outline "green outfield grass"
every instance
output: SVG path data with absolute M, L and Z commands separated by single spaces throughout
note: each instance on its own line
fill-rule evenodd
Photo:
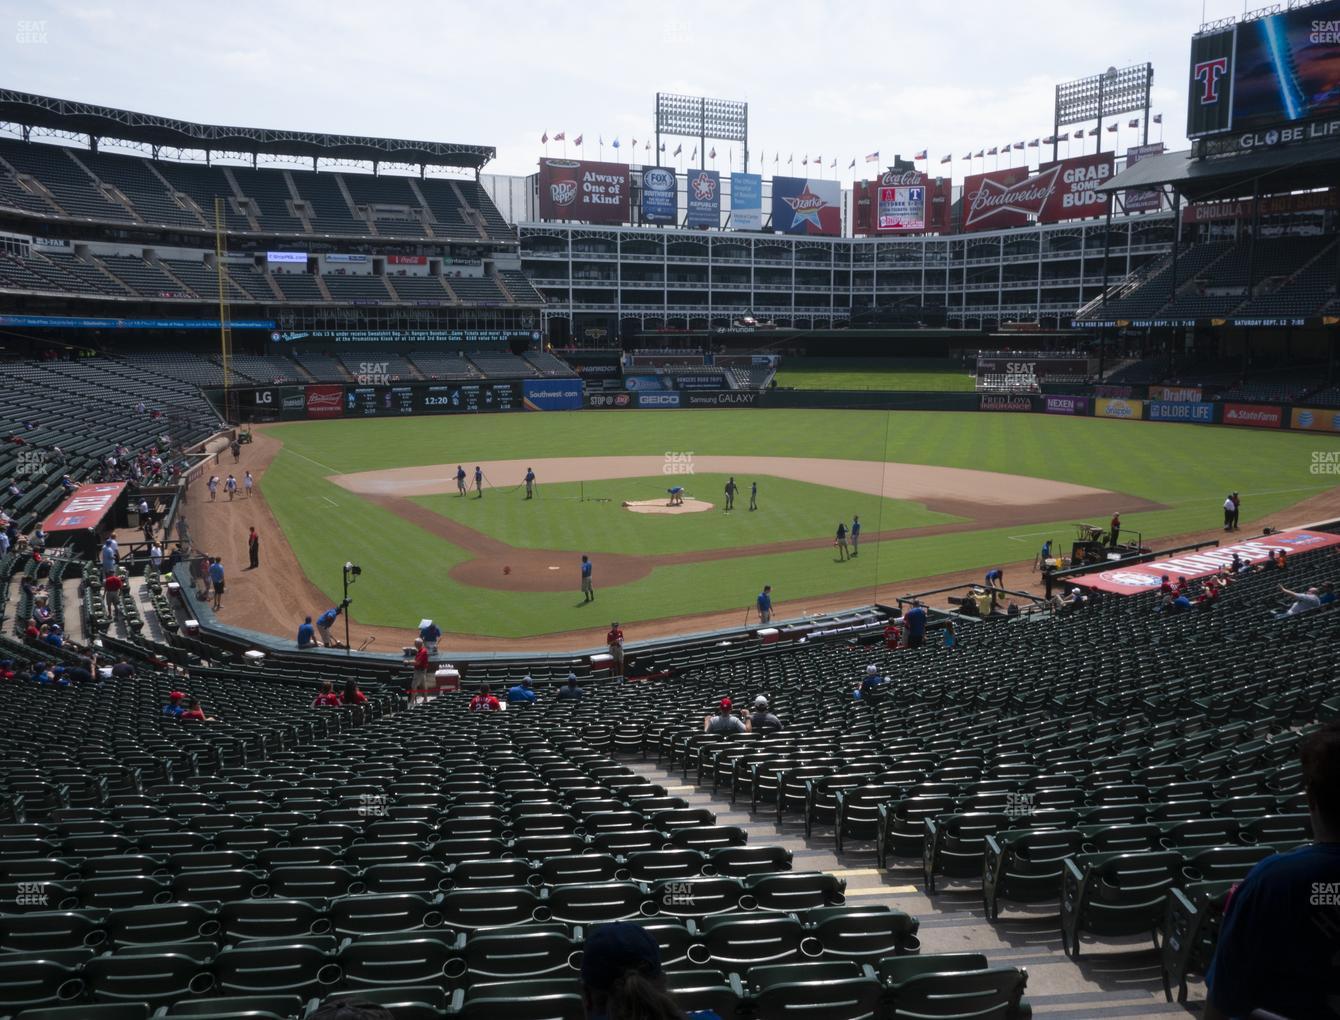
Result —
M 740 487 L 733 513 L 723 511 L 726 475 L 704 474 L 593 481 L 539 486 L 536 498 L 527 502 L 519 493 L 501 489 L 499 498 L 461 498 L 453 494 L 412 498 L 416 503 L 514 546 L 587 552 L 627 552 L 656 555 L 807 539 L 831 539 L 840 519 L 849 525 L 853 514 L 860 517 L 867 536 L 884 529 L 906 529 L 958 522 L 961 518 L 928 510 L 919 503 L 889 499 L 787 479 L 760 476 L 760 510 L 749 512 L 749 479 L 736 479 Z M 622 500 L 666 500 L 666 487 L 683 483 L 688 494 L 715 504 L 712 511 L 670 516 L 635 514 L 621 507 Z
M 1000 529 L 864 544 L 859 561 L 837 564 L 829 548 L 661 567 L 639 582 L 601 591 L 595 609 L 580 606 L 578 593 L 532 594 L 461 587 L 445 575 L 464 552 L 326 480 L 327 475 L 406 466 L 565 456 L 662 454 L 667 450 L 747 456 L 811 456 L 946 465 L 1064 480 L 1158 501 L 1169 509 L 1123 515 L 1124 526 L 1152 538 L 1214 527 L 1228 489 L 1242 492 L 1244 523 L 1276 523 L 1276 512 L 1329 487 L 1330 477 L 1310 474 L 1312 451 L 1340 449 L 1340 439 L 1309 433 L 1007 414 L 732 409 L 708 411 L 612 411 L 428 417 L 284 424 L 273 431 L 286 444 L 263 480 L 263 491 L 308 575 L 334 600 L 340 593 L 340 565 L 353 558 L 365 568 L 355 590 L 355 619 L 367 624 L 410 626 L 426 613 L 450 630 L 513 637 L 599 625 L 616 616 L 626 623 L 745 606 L 763 583 L 772 583 L 780 600 L 790 600 L 1029 558 L 1043 537 L 1069 538 L 1070 520 L 1016 529 Z M 827 532 L 865 496 L 839 491 L 829 507 L 824 486 L 795 496 L 806 509 L 792 520 L 766 496 L 778 479 L 761 488 L 767 513 L 703 514 L 664 518 L 610 512 L 609 535 L 600 519 L 574 513 L 575 501 L 548 512 L 550 489 L 542 481 L 543 496 L 528 507 L 520 495 L 473 501 L 490 513 L 488 524 L 457 517 L 513 544 L 581 551 L 581 545 L 631 552 L 762 544 Z M 885 520 L 927 510 L 885 500 Z M 430 498 L 427 505 L 450 515 L 469 512 Z M 879 511 L 858 511 L 871 532 Z
M 853 357 L 849 358 L 784 358 L 776 377 L 778 386 L 799 389 L 905 391 L 972 391 L 975 387 L 974 378 L 951 358 L 901 358 Z

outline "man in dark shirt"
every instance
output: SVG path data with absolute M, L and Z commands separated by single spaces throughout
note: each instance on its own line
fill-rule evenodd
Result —
M 566 680 L 566 684 L 557 691 L 557 700 L 580 700 L 584 695 L 584 690 L 578 685 L 578 679 L 574 673 L 570 672 Z
M 315 640 L 314 629 L 311 616 L 307 616 L 303 624 L 300 625 L 297 632 L 297 645 L 300 650 L 304 650 L 315 646 L 316 642 Z
M 926 626 L 926 610 L 920 603 L 915 603 L 904 615 L 903 619 L 908 638 L 907 642 L 908 648 L 915 648 L 920 646 L 924 643 Z
M 764 696 L 760 695 L 755 698 L 753 705 L 753 710 L 750 721 L 750 729 L 754 732 L 764 732 L 780 730 L 782 726 L 780 719 L 770 711 L 768 699 Z
M 1208 996 L 1204 1020 L 1244 1017 L 1256 1010 L 1311 1020 L 1340 1017 L 1340 887 L 1340 721 L 1331 721 L 1299 742 L 1302 773 L 1315 841 L 1309 845 L 1262 860 L 1232 892 L 1225 910 L 1215 955 L 1207 976 Z

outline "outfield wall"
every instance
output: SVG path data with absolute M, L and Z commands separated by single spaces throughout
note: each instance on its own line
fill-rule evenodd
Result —
M 1158 387 L 1125 389 L 1123 396 L 1061 393 L 1025 394 L 959 392 L 847 391 L 773 389 L 764 391 L 704 390 L 631 391 L 602 389 L 586 391 L 580 379 L 393 384 L 387 385 L 321 384 L 233 387 L 228 396 L 227 417 L 244 422 L 292 421 L 525 411 L 654 409 L 661 410 L 749 407 L 780 409 L 1032 413 L 1138 421 L 1167 422 L 1340 433 L 1340 409 L 1188 399 L 1150 399 L 1155 396 L 1200 397 L 1199 390 L 1170 393 Z M 224 405 L 222 390 L 210 390 L 205 393 L 220 410 Z M 1112 390 L 1096 386 L 1095 393 Z

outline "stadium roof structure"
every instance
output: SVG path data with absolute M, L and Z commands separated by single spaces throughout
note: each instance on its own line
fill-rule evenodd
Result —
M 203 124 L 0 88 L 0 122 L 87 135 L 92 139 L 111 138 L 150 146 L 216 152 L 258 153 L 418 165 L 445 166 L 478 170 L 497 155 L 495 147 L 450 143 Z
M 1258 190 L 1262 194 L 1274 194 L 1332 186 L 1340 177 L 1340 139 L 1289 148 L 1259 149 L 1242 155 L 1198 158 L 1189 149 L 1144 158 L 1098 187 L 1102 192 L 1118 192 L 1130 189 L 1148 189 L 1169 186 L 1191 201 L 1245 197 Z

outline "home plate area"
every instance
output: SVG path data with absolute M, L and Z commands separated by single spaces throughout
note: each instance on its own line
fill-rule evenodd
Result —
M 672 505 L 667 497 L 654 500 L 622 501 L 621 507 L 634 513 L 671 515 L 702 512 L 714 509 L 713 503 L 687 496 Z

